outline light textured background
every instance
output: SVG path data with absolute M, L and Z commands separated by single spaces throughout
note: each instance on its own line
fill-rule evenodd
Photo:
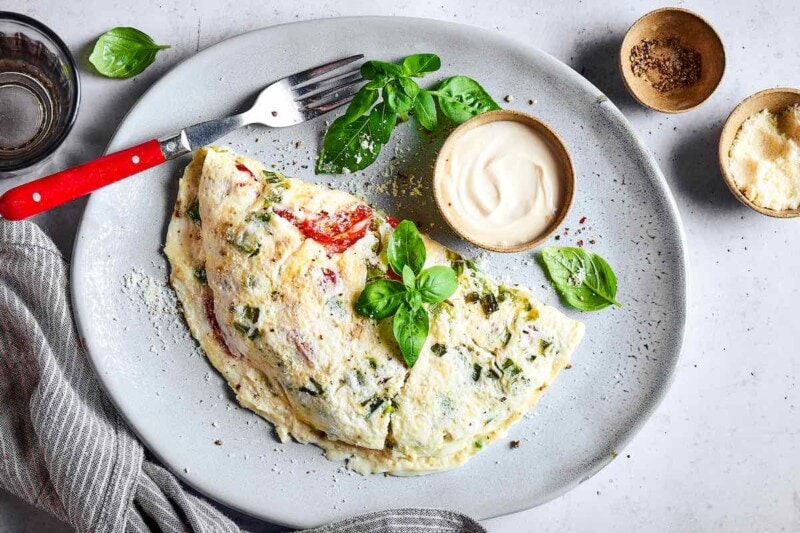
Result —
M 716 142 L 723 119 L 740 100 L 759 89 L 778 86 L 800 87 L 800 56 L 797 52 L 800 1 L 707 0 L 678 3 L 708 17 L 726 44 L 728 66 L 723 83 L 708 103 L 686 115 L 668 116 L 642 109 L 624 91 L 616 67 L 616 54 L 624 32 L 636 18 L 659 5 L 651 1 L 563 0 L 559 1 L 349 0 L 304 3 L 245 0 L 206 0 L 190 3 L 148 0 L 36 1 L 5 0 L 1 8 L 31 15 L 53 28 L 84 61 L 95 36 L 116 25 L 132 25 L 173 46 L 143 75 L 128 81 L 105 80 L 82 68 L 83 105 L 73 134 L 47 170 L 56 170 L 100 155 L 119 121 L 147 87 L 176 62 L 220 40 L 251 29 L 296 20 L 344 15 L 389 14 L 443 19 L 494 29 L 546 50 L 589 78 L 622 109 L 658 160 L 677 199 L 688 236 L 691 286 L 690 325 L 682 361 L 671 392 L 644 429 L 611 465 L 573 491 L 537 509 L 485 522 L 492 533 L 524 531 L 800 531 L 800 397 L 797 385 L 800 368 L 797 304 L 800 299 L 800 220 L 775 220 L 757 215 L 735 201 L 723 183 L 716 164 Z M 66 532 L 69 529 L 9 495 L 0 492 L 0 532 Z M 83 201 L 38 218 L 68 257 Z M 243 526 L 257 532 L 275 529 L 236 514 Z M 0 182 L 0 191 L 18 183 L 19 179 Z

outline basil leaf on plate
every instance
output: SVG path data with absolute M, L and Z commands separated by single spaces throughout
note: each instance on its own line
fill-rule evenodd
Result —
M 101 35 L 95 44 L 89 60 L 101 75 L 112 78 L 130 78 L 142 72 L 155 61 L 156 56 L 159 51 L 171 47 L 167 45 L 157 45 L 150 36 L 137 29 L 129 27 L 116 27 Z
M 397 81 L 407 96 L 412 99 L 416 98 L 419 92 L 420 92 L 420 88 L 418 84 L 410 78 L 399 78 Z
M 435 103 L 431 94 L 427 91 L 421 89 L 416 98 L 414 104 L 414 112 L 417 119 L 422 127 L 429 131 L 434 131 L 438 123 Z
M 356 302 L 356 311 L 363 316 L 380 320 L 388 317 L 395 313 L 403 300 L 403 296 L 406 291 L 405 285 L 397 281 L 385 279 L 369 282 L 359 296 Z
M 428 268 L 422 271 L 419 275 L 416 282 L 416 286 L 424 301 L 428 303 L 435 304 L 440 302 L 451 296 L 458 289 L 458 283 L 454 270 L 448 267 L 440 265 Z
M 409 367 L 413 367 L 417 360 L 428 336 L 429 326 L 429 319 L 427 311 L 421 306 L 414 310 L 409 306 L 404 304 L 398 308 L 393 320 L 393 330 L 394 336 L 397 341 L 404 359 L 406 363 Z
M 402 220 L 390 237 L 387 249 L 387 257 L 392 270 L 399 275 L 402 275 L 404 266 L 409 266 L 415 275 L 421 271 L 426 259 L 426 251 L 424 243 L 414 223 L 408 220 Z
M 444 115 L 457 124 L 462 123 L 476 115 L 489 111 L 501 109 L 498 105 L 477 81 L 465 76 L 455 76 L 444 80 L 435 93 L 439 98 L 439 105 Z
M 317 173 L 329 174 L 334 173 L 348 173 L 365 168 L 375 161 L 380 152 L 382 144 L 375 139 L 372 133 L 370 115 L 363 115 L 354 119 L 350 119 L 345 115 L 334 120 L 329 127 L 323 139 L 322 146 L 315 169 Z
M 370 127 L 372 135 L 376 142 L 386 144 L 389 140 L 397 121 L 397 114 L 389 109 L 384 101 L 374 107 L 369 115 Z
M 377 100 L 378 98 L 378 91 L 369 89 L 366 87 L 362 87 L 355 94 L 346 111 L 344 116 L 352 120 L 360 117 L 370 110 Z
M 401 77 L 404 75 L 403 68 L 395 64 L 376 60 L 372 60 L 364 63 L 360 69 L 362 77 L 367 80 L 374 80 L 382 76 L 385 76 L 391 78 Z
M 610 265 L 600 256 L 582 248 L 564 247 L 549 247 L 541 250 L 540 258 L 558 293 L 567 304 L 582 311 L 593 311 L 602 309 L 611 305 L 622 306 L 616 299 L 617 285 L 616 277 Z
M 413 106 L 413 98 L 407 94 L 398 80 L 393 80 L 386 85 L 383 90 L 384 99 L 389 109 L 398 114 L 402 114 L 408 112 Z
M 441 60 L 437 55 L 428 53 L 421 53 L 408 56 L 402 61 L 402 67 L 405 75 L 410 76 L 421 77 L 428 73 L 436 71 L 441 68 Z

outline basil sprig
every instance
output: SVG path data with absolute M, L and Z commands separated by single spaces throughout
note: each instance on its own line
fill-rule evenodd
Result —
M 445 266 L 435 266 L 423 269 L 426 258 L 426 252 L 424 242 L 413 222 L 405 220 L 399 224 L 390 237 L 387 249 L 387 255 L 390 267 L 403 280 L 380 279 L 368 282 L 356 301 L 356 311 L 363 316 L 380 320 L 393 316 L 393 333 L 406 363 L 411 368 L 416 363 L 427 338 L 429 330 L 429 316 L 424 304 L 436 304 L 450 297 L 459 288 L 456 275 L 452 268 Z
M 422 89 L 415 80 L 440 69 L 441 61 L 437 54 L 423 53 L 406 56 L 400 64 L 373 60 L 365 62 L 361 68 L 361 75 L 367 82 L 355 95 L 344 115 L 333 121 L 328 128 L 324 137 L 315 170 L 318 174 L 331 174 L 348 173 L 366 168 L 375 161 L 384 145 L 388 142 L 398 119 L 406 121 L 409 113 L 413 113 L 422 127 L 429 131 L 435 130 L 439 123 L 435 99 L 439 100 L 439 108 L 444 116 L 454 123 L 459 124 L 478 114 L 500 108 L 487 92 L 474 80 L 465 76 L 454 76 L 443 81 L 436 90 Z
M 602 309 L 611 305 L 622 306 L 616 299 L 617 285 L 616 277 L 610 265 L 600 256 L 582 248 L 566 247 L 549 247 L 541 250 L 540 258 L 558 293 L 567 304 L 582 311 L 593 311 Z
M 137 29 L 129 27 L 116 27 L 100 36 L 95 44 L 89 60 L 101 75 L 112 78 L 130 78 L 142 72 L 155 61 L 156 56 L 159 51 L 171 47 L 167 45 L 159 45 L 148 35 Z

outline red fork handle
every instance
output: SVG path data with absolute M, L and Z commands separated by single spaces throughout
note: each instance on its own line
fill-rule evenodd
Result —
M 98 189 L 152 167 L 159 165 L 166 160 L 157 140 L 151 140 L 141 144 L 56 173 L 10 189 L 0 197 L 0 216 L 8 220 L 21 220 L 43 212 L 90 193 Z

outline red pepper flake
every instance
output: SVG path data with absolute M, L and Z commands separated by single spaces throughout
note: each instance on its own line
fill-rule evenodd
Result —
M 586 215 L 585 217 L 584 215 L 579 221 L 580 224 L 585 224 L 585 223 L 587 219 Z
M 577 241 L 577 245 L 580 247 L 583 247 L 584 243 L 584 242 L 582 239 Z
M 387 216 L 386 219 L 387 223 L 393 228 L 396 228 L 399 224 L 399 223 L 398 219 L 392 216 Z
M 332 285 L 336 285 L 337 280 L 338 278 L 336 273 L 330 269 L 326 268 L 322 268 L 322 272 L 324 279 L 331 283 Z
M 292 223 L 303 233 L 305 237 L 310 238 L 324 245 L 330 253 L 340 253 L 346 250 L 365 235 L 371 224 L 373 213 L 370 207 L 364 205 L 360 205 L 349 211 L 342 211 L 332 214 L 326 212 L 316 213 L 305 213 L 295 214 L 285 208 L 277 207 L 273 208 L 274 213 Z

